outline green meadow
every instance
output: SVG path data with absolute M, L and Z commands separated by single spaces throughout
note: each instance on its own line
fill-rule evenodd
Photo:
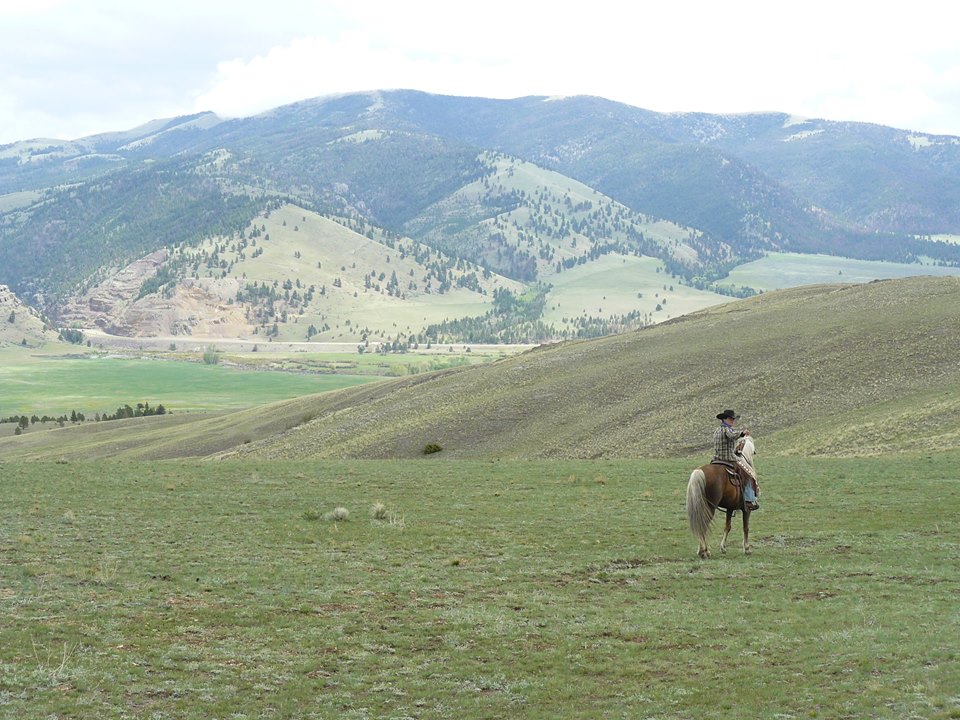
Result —
M 257 353 L 224 353 L 225 360 L 238 363 L 254 369 L 329 373 L 333 372 L 347 375 L 397 377 L 469 365 L 482 364 L 509 357 L 525 350 L 529 346 L 507 345 L 497 346 L 491 345 L 479 346 L 457 345 L 440 345 L 428 352 L 423 345 L 420 349 L 402 353 L 391 353 L 381 354 L 371 350 L 360 353 L 321 352 Z
M 26 207 L 34 203 L 42 197 L 42 193 L 35 191 L 19 191 L 0 195 L 0 212 L 7 212 L 22 207 Z
M 725 280 L 737 285 L 748 286 L 760 290 L 770 290 L 822 283 L 860 283 L 880 279 L 902 278 L 921 275 L 943 276 L 948 275 L 960 275 L 960 269 L 953 267 L 942 267 L 930 264 L 924 265 L 862 260 L 824 255 L 807 255 L 791 253 L 770 253 L 761 259 L 741 265 L 734 269 Z
M 690 469 L 704 459 L 508 462 L 391 461 L 295 462 L 3 463 L 4 495 L 0 517 L 0 717 L 18 718 L 960 718 L 960 497 L 955 454 L 864 459 L 767 458 L 761 466 L 763 508 L 752 516 L 752 556 L 742 555 L 738 521 L 727 554 L 718 553 L 719 525 L 714 521 L 713 558 L 702 562 L 684 520 L 684 489 Z
M 236 409 L 368 382 L 377 378 L 357 374 L 260 372 L 221 365 L 207 365 L 195 362 L 88 355 L 57 355 L 5 349 L 0 366 L 0 418 L 16 414 L 59 415 L 75 410 L 91 417 L 96 413 L 112 413 L 121 405 L 147 401 L 154 406 L 161 404 L 175 412 L 206 412 Z
M 606 317 L 638 311 L 649 317 L 650 322 L 657 322 L 729 301 L 728 297 L 682 285 L 663 271 L 663 264 L 659 259 L 611 254 L 553 276 L 548 280 L 553 286 L 547 297 L 543 320 L 560 330 L 565 329 L 577 316 Z

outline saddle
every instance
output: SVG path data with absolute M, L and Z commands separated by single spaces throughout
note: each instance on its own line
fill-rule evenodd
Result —
M 710 464 L 721 466 L 725 468 L 732 483 L 737 487 L 741 487 L 743 480 L 741 475 L 739 466 L 729 461 L 721 460 L 712 460 Z
M 737 464 L 729 461 L 714 459 L 710 464 L 723 467 L 727 472 L 729 481 L 737 488 L 738 492 L 742 493 L 747 483 L 754 482 L 753 486 L 756 493 L 759 497 L 759 485 L 752 480 Z M 745 498 L 742 502 L 746 503 Z

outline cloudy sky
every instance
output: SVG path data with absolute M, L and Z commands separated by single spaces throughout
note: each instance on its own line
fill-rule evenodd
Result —
M 304 98 L 371 89 L 409 88 L 446 94 L 507 98 L 528 95 L 596 95 L 656 111 L 700 111 L 718 113 L 780 111 L 810 117 L 872 122 L 924 132 L 960 135 L 960 6 L 944 0 L 862 4 L 842 1 L 771 2 L 674 0 L 670 2 L 485 0 L 478 2 L 415 0 L 284 0 L 262 1 L 182 0 L 0 0 L 0 144 L 36 137 L 74 138 L 102 131 L 126 129 L 155 118 L 211 110 L 228 117 L 245 116 Z

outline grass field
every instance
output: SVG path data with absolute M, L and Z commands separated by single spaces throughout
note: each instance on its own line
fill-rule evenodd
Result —
M 2 464 L 4 495 L 0 518 L 0 716 L 7 718 L 694 718 L 960 718 L 960 543 L 960 490 L 954 473 L 960 454 L 870 460 L 768 459 L 761 465 L 763 510 L 753 515 L 753 556 L 740 553 L 738 528 L 728 555 L 718 554 L 701 562 L 685 524 L 683 491 L 694 460 L 513 463 L 421 461 Z M 350 511 L 342 522 L 329 517 L 338 506 Z M 370 513 L 381 502 L 381 520 Z
M 723 282 L 752 287 L 759 290 L 772 290 L 811 284 L 867 282 L 877 279 L 888 279 L 924 275 L 960 275 L 960 269 L 930 265 L 908 264 L 862 260 L 822 255 L 808 255 L 789 253 L 770 253 L 764 258 L 736 267 Z
M 242 408 L 306 394 L 316 393 L 372 381 L 372 376 L 337 374 L 313 374 L 245 371 L 219 365 L 116 357 L 50 355 L 6 349 L 0 368 L 0 418 L 16 414 L 59 415 L 75 410 L 91 417 L 96 413 L 112 413 L 121 405 L 147 401 L 154 406 L 161 403 L 174 412 L 215 411 Z
M 225 353 L 225 358 L 261 369 L 324 372 L 334 372 L 350 375 L 395 377 L 466 365 L 481 364 L 505 358 L 522 351 L 525 346 L 486 346 L 475 350 L 468 345 L 457 344 L 439 346 L 433 351 L 381 354 L 375 352 L 355 353 L 278 353 L 236 354 Z
M 28 206 L 34 203 L 42 197 L 42 193 L 34 191 L 19 191 L 0 195 L 0 212 L 8 212 L 14 209 Z
M 940 234 L 931 236 L 932 240 L 949 243 L 956 244 L 960 243 L 960 235 L 952 234 Z
M 637 310 L 649 316 L 650 322 L 657 322 L 722 303 L 729 302 L 731 298 L 682 285 L 662 271 L 662 263 L 659 259 L 610 254 L 590 263 L 560 273 L 550 278 L 553 288 L 548 295 L 543 320 L 562 330 L 577 316 L 609 317 L 613 315 L 621 315 Z M 659 304 L 662 310 L 655 310 Z

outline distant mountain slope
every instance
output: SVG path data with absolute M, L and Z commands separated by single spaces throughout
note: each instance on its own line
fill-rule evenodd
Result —
M 409 458 L 421 456 L 425 444 L 438 443 L 443 458 L 625 457 L 683 455 L 709 456 L 715 413 L 733 406 L 756 436 L 761 460 L 767 453 L 849 455 L 953 448 L 960 438 L 960 279 L 923 277 L 856 285 L 822 285 L 771 293 L 698 312 L 675 321 L 618 336 L 546 346 L 490 365 L 410 377 L 298 400 L 182 426 L 176 438 L 162 433 L 112 445 L 98 440 L 97 456 L 162 457 L 223 453 L 262 458 Z M 0 441 L 0 454 L 11 457 L 84 457 L 93 451 L 82 429 L 51 438 L 47 447 Z
M 960 140 L 854 123 L 801 120 L 781 114 L 731 116 L 656 113 L 594 97 L 493 99 L 446 97 L 411 91 L 388 91 L 321 98 L 285 106 L 251 118 L 224 120 L 208 113 L 153 122 L 132 130 L 71 141 L 32 141 L 0 147 L 0 281 L 55 318 L 63 301 L 148 253 L 207 242 L 245 227 L 272 202 L 287 202 L 328 217 L 344 218 L 393 237 L 402 236 L 522 282 L 549 281 L 550 270 L 584 253 L 583 239 L 593 255 L 626 250 L 660 258 L 677 281 L 712 290 L 731 268 L 771 251 L 832 254 L 858 258 L 960 264 L 960 245 L 927 240 L 934 233 L 960 234 Z
M 686 116 L 692 132 L 703 135 L 707 142 L 750 163 L 797 194 L 852 226 L 887 232 L 934 234 L 940 226 L 956 226 L 960 219 L 960 139 L 861 123 L 827 121 L 771 113 L 767 114 L 717 117 L 700 114 Z
M 19 345 L 31 347 L 57 339 L 57 332 L 48 328 L 34 309 L 25 304 L 6 286 L 0 284 L 0 348 L 6 345 Z
M 451 254 L 468 258 L 521 280 L 545 279 L 616 249 L 624 253 L 635 253 L 662 259 L 675 266 L 705 267 L 716 255 L 732 256 L 730 247 L 704 236 L 699 231 L 637 212 L 568 177 L 507 155 L 485 154 L 479 159 L 485 171 L 483 176 L 456 190 L 403 225 L 404 232 Z
M 0 214 L 0 282 L 7 282 L 25 299 L 45 306 L 44 310 L 55 314 L 59 301 L 95 282 L 98 277 L 148 253 L 224 233 L 246 225 L 262 206 L 262 201 L 212 174 L 218 158 L 213 155 L 187 160 L 174 160 L 130 166 L 85 182 L 51 188 L 29 203 Z
M 38 138 L 0 146 L 0 195 L 25 189 L 37 189 L 85 179 L 126 166 L 131 160 L 168 158 L 181 152 L 211 128 L 222 121 L 215 114 L 209 113 L 155 120 L 129 130 L 105 133 L 70 141 Z
M 372 110 L 390 122 L 500 150 L 563 172 L 639 210 L 706 230 L 729 241 L 741 234 L 777 244 L 777 233 L 802 251 L 803 232 L 811 230 L 833 234 L 838 244 L 857 237 L 856 231 L 873 230 L 903 234 L 944 232 L 936 228 L 960 226 L 960 140 L 860 123 L 800 119 L 781 113 L 726 115 L 656 113 L 594 97 L 549 98 L 531 97 L 505 101 L 453 98 L 397 90 Z M 764 237 L 756 220 L 770 221 L 773 231 Z M 822 212 L 835 217 L 825 224 Z M 714 211 L 699 212 L 704 203 Z

